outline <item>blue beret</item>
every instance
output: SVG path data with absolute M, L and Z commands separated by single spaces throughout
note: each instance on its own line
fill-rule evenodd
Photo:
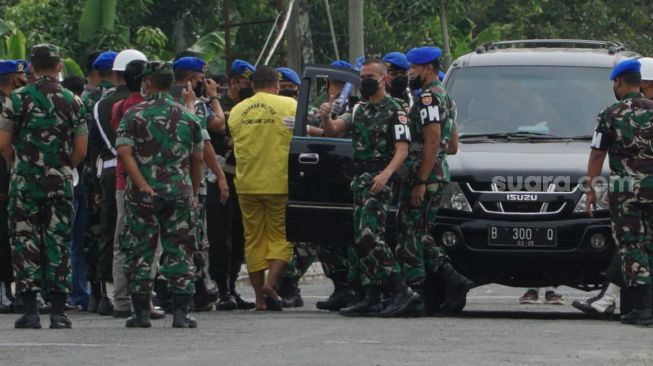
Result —
M 182 57 L 173 63 L 173 69 L 175 70 L 180 69 L 184 70 L 188 70 L 201 73 L 206 73 L 208 70 L 208 66 L 205 61 L 200 58 L 196 57 Z
M 8 60 L 4 61 L 0 61 L 0 74 L 23 73 L 27 71 L 27 65 L 26 61 L 20 60 Z
M 280 73 L 280 80 L 283 81 L 287 81 L 292 83 L 298 86 L 300 85 L 300 79 L 297 73 L 293 70 L 289 68 L 285 67 L 280 67 L 275 70 Z
M 446 73 L 443 71 L 439 71 L 438 73 L 438 77 L 440 81 L 443 81 L 445 77 Z
M 107 51 L 100 54 L 97 58 L 93 64 L 93 69 L 98 70 L 112 70 L 114 61 L 118 53 L 114 51 Z
M 641 64 L 639 60 L 635 59 L 628 59 L 621 62 L 614 67 L 610 76 L 610 80 L 614 80 L 618 77 L 625 73 L 641 73 Z
M 407 60 L 412 64 L 419 64 L 417 65 L 427 64 L 435 61 L 441 56 L 442 52 L 440 48 L 436 47 L 424 46 L 425 47 L 414 48 L 408 51 L 406 55 Z
M 349 70 L 353 70 L 354 68 L 350 63 L 342 60 L 338 60 L 331 63 L 330 66 L 335 68 Z
M 246 79 L 251 80 L 252 76 L 255 71 L 255 67 L 249 63 L 245 61 L 238 59 L 237 59 L 233 61 L 231 68 L 233 72 L 235 72 L 240 75 Z
M 390 71 L 394 71 L 398 70 L 401 71 L 405 71 L 409 69 L 408 61 L 406 57 L 403 53 L 399 52 L 392 52 L 385 55 L 382 59 L 386 64 L 386 65 Z

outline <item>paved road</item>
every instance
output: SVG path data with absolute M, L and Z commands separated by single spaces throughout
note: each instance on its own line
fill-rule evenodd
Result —
M 591 320 L 578 313 L 571 306 L 517 305 L 517 298 L 524 290 L 492 285 L 471 291 L 466 312 L 455 318 L 387 319 L 353 319 L 315 310 L 314 303 L 332 290 L 327 281 L 321 280 L 301 285 L 307 303 L 304 308 L 278 313 L 235 312 L 225 313 L 216 312 L 195 314 L 201 324 L 197 330 L 173 330 L 169 319 L 154 322 L 154 328 L 147 330 L 124 329 L 124 321 L 83 313 L 71 314 L 75 329 L 62 331 L 46 329 L 31 331 L 17 331 L 12 328 L 15 315 L 0 315 L 0 365 L 221 365 L 229 366 L 242 365 L 484 365 L 547 365 L 558 364 L 581 365 L 653 365 L 653 329 L 623 326 L 617 322 Z M 560 288 L 568 304 L 574 299 L 587 297 L 585 293 L 566 288 Z M 242 291 L 251 296 L 249 289 L 243 286 Z M 42 317 L 43 323 L 47 325 L 47 317 Z

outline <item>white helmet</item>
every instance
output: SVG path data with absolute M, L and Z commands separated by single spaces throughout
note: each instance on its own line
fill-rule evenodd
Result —
M 641 76 L 642 80 L 651 81 L 653 81 L 653 58 L 649 57 L 644 57 L 639 59 L 639 60 L 641 64 Z
M 141 52 L 137 50 L 132 49 L 128 49 L 120 52 L 116 57 L 114 61 L 113 67 L 113 71 L 125 71 L 127 65 L 132 61 L 139 60 L 147 62 L 148 60 L 146 56 Z

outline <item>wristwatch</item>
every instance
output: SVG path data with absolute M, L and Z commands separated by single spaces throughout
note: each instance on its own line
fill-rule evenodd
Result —
M 219 97 L 217 96 L 211 96 L 210 98 L 209 96 L 208 102 L 209 104 L 212 103 L 213 100 L 218 100 L 219 103 Z
M 428 181 L 426 180 L 418 180 L 417 183 L 417 185 L 424 185 L 428 184 Z

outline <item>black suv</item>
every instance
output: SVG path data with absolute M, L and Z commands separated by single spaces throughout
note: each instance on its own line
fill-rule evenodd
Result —
M 494 283 L 522 287 L 565 285 L 585 290 L 598 289 L 604 279 L 603 273 L 614 251 L 604 191 L 599 193 L 600 203 L 592 219 L 587 215 L 582 184 L 586 174 L 591 137 L 599 110 L 615 102 L 609 72 L 623 58 L 639 56 L 616 43 L 596 41 L 566 40 L 526 40 L 489 43 L 457 59 L 448 71 L 444 83 L 457 105 L 457 124 L 460 135 L 459 153 L 448 158 L 452 183 L 448 187 L 433 232 L 435 239 L 445 247 L 459 270 L 479 285 Z M 349 139 L 305 137 L 308 106 L 324 77 L 358 83 L 358 77 L 355 73 L 323 67 L 306 67 L 299 95 L 299 103 L 289 165 L 289 201 L 287 213 L 287 234 L 290 241 L 311 241 L 325 244 L 353 242 L 350 180 L 352 147 Z M 394 242 L 394 215 L 390 215 L 388 241 Z M 609 175 L 606 163 L 604 175 Z

